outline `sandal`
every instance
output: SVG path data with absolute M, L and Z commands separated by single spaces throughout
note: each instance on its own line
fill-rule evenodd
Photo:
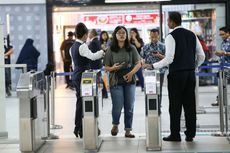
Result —
M 130 133 L 126 133 L 125 136 L 127 138 L 135 138 L 135 135 Z
M 116 136 L 119 130 L 118 131 L 118 126 L 113 126 L 113 128 L 111 130 L 111 134 L 112 136 Z

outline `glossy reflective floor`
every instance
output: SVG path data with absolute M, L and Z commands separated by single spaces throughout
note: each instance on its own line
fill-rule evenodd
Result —
M 157 152 L 165 152 L 170 153 L 187 152 L 191 153 L 196 152 L 208 153 L 215 152 L 215 153 L 230 152 L 230 144 L 226 137 L 217 137 L 211 135 L 219 132 L 219 107 L 211 107 L 211 103 L 215 101 L 217 93 L 217 86 L 205 86 L 199 88 L 199 109 L 201 113 L 197 114 L 197 134 L 193 142 L 185 142 L 183 131 L 181 134 L 182 138 L 182 142 L 162 142 L 162 150 Z M 101 136 L 103 141 L 99 153 L 146 153 L 145 138 L 145 109 L 144 94 L 138 86 L 136 89 L 136 97 L 133 126 L 133 132 L 137 138 L 132 139 L 124 138 L 123 113 L 121 117 L 118 136 L 113 137 L 109 134 L 112 126 L 111 122 L 111 98 L 104 99 L 102 108 L 102 104 L 100 104 L 100 113 L 99 124 L 101 131 Z M 82 145 L 82 140 L 77 138 L 73 134 L 74 122 L 75 104 L 76 100 L 75 96 L 75 92 L 69 89 L 65 89 L 65 85 L 63 84 L 63 80 L 58 80 L 57 84 L 57 88 L 55 92 L 55 124 L 64 126 L 62 129 L 51 130 L 52 134 L 59 136 L 59 139 L 53 140 L 48 140 L 42 148 L 37 153 L 80 153 L 84 152 Z M 16 93 L 12 93 L 14 95 L 6 99 L 7 130 L 9 135 L 7 139 L 0 139 L 0 153 L 20 153 L 18 141 L 19 136 L 18 125 L 19 101 L 16 97 Z M 163 90 L 162 115 L 161 114 L 162 128 L 162 136 L 167 136 L 169 132 L 168 97 L 166 81 Z M 183 116 L 181 121 L 182 131 L 184 130 Z

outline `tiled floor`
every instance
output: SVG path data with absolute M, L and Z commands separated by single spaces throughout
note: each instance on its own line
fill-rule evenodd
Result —
M 162 151 L 157 152 L 168 152 L 172 153 L 185 152 L 199 152 L 206 153 L 215 152 L 222 153 L 220 152 L 230 153 L 230 144 L 226 137 L 219 137 L 211 136 L 211 134 L 219 131 L 219 113 L 218 107 L 210 107 L 210 104 L 215 101 L 215 99 L 217 92 L 217 87 L 213 86 L 199 87 L 199 108 L 203 108 L 207 112 L 204 114 L 197 114 L 197 120 L 198 126 L 197 131 L 197 135 L 193 142 L 185 142 L 183 132 L 181 133 L 182 137 L 182 142 L 162 142 Z M 133 126 L 133 132 L 137 137 L 133 139 L 124 138 L 123 113 L 121 118 L 120 131 L 117 137 L 113 137 L 110 135 L 111 125 L 111 102 L 110 98 L 103 101 L 103 106 L 100 107 L 100 113 L 99 124 L 101 131 L 101 136 L 103 140 L 99 153 L 146 153 L 145 142 L 145 111 L 144 94 L 141 92 L 139 87 L 137 87 Z M 37 153 L 80 153 L 84 152 L 82 145 L 82 140 L 75 138 L 72 132 L 74 127 L 74 123 L 75 101 L 76 103 L 75 93 L 69 89 L 65 89 L 65 85 L 59 82 L 55 93 L 56 97 L 55 110 L 55 124 L 62 125 L 63 129 L 53 130 L 50 131 L 61 138 L 54 140 L 48 140 L 42 148 Z M 18 117 L 19 109 L 18 100 L 15 93 L 11 98 L 7 98 L 6 101 L 7 129 L 9 135 L 8 139 L 0 139 L 0 153 L 20 153 L 18 141 L 19 136 L 18 125 Z M 162 136 L 167 136 L 169 133 L 169 124 L 168 105 L 167 90 L 165 85 L 163 91 L 162 114 L 161 118 L 162 124 Z M 183 119 L 182 121 L 182 127 L 184 124 Z

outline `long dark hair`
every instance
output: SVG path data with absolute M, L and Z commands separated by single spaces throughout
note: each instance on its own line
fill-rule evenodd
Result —
M 143 41 L 140 37 L 140 35 L 137 29 L 138 28 L 132 28 L 131 27 L 130 32 L 132 31 L 136 33 L 136 39 L 139 41 L 137 42 L 142 42 Z M 133 40 L 132 39 L 131 37 L 130 40 L 131 44 Z
M 104 31 L 103 30 L 100 34 L 100 36 L 99 40 L 102 45 L 105 41 L 107 43 L 109 39 L 109 37 L 108 32 Z M 107 35 L 107 39 L 105 40 L 103 40 L 102 35 L 105 33 Z
M 128 37 L 128 33 L 127 29 L 123 26 L 117 26 L 114 31 L 112 35 L 112 36 L 111 51 L 118 52 L 119 48 L 120 49 L 118 45 L 118 41 L 116 37 L 117 32 L 121 29 L 124 29 L 126 34 L 126 37 L 124 46 L 127 52 L 128 50 L 128 52 L 132 50 L 131 49 L 130 43 Z

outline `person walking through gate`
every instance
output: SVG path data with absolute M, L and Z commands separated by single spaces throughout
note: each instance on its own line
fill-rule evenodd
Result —
M 105 70 L 109 72 L 109 79 L 110 89 L 112 101 L 112 122 L 113 126 L 111 132 L 112 137 L 118 135 L 118 126 L 120 122 L 121 111 L 124 106 L 124 113 L 125 133 L 125 137 L 134 139 L 135 135 L 131 134 L 132 127 L 133 115 L 135 96 L 135 87 L 136 89 L 135 81 L 136 81 L 135 77 L 135 73 L 139 70 L 141 66 L 140 57 L 135 47 L 129 43 L 127 29 L 123 26 L 117 26 L 113 33 L 113 37 L 111 45 L 106 52 L 104 59 Z
M 165 57 L 165 45 L 161 42 L 159 40 L 159 30 L 157 29 L 153 29 L 151 30 L 150 31 L 150 36 L 151 42 L 143 46 L 143 48 L 141 52 L 141 56 L 144 60 L 144 62 L 148 64 L 152 64 L 161 60 Z M 161 107 L 162 95 L 162 90 L 164 78 L 165 70 L 166 72 L 167 67 L 166 67 L 159 69 L 160 73 L 160 87 L 159 104 L 159 111 Z
M 182 108 L 183 107 L 185 115 L 185 123 L 186 127 L 185 134 L 185 140 L 191 142 L 195 136 L 196 132 L 196 113 L 195 90 L 195 68 L 202 64 L 205 58 L 205 56 L 201 45 L 198 39 L 194 33 L 186 29 L 181 26 L 181 14 L 178 12 L 170 12 L 168 19 L 168 27 L 174 30 L 165 38 L 165 45 L 166 49 L 165 58 L 158 62 L 151 65 L 151 64 L 144 65 L 145 68 L 150 69 L 158 69 L 163 67 L 169 64 L 168 85 L 169 106 L 170 122 L 170 130 L 171 134 L 167 137 L 162 138 L 165 141 L 181 141 L 180 130 L 180 120 L 181 116 Z

